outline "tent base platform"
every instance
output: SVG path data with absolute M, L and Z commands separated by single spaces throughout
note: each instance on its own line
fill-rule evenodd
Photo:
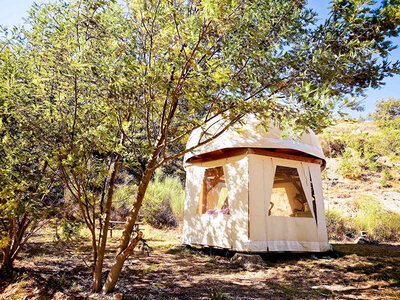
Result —
M 210 248 L 229 251 L 248 253 L 289 253 L 304 253 L 308 252 L 312 253 L 325 252 L 331 251 L 333 249 L 329 243 L 321 242 L 309 242 L 287 241 L 281 241 L 261 242 L 257 241 L 255 242 L 248 242 L 245 247 L 223 247 L 216 245 L 193 243 L 183 243 L 183 245 L 187 245 L 193 247 L 197 247 Z

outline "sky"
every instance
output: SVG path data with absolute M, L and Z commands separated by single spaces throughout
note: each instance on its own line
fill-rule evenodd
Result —
M 362 103 L 365 109 L 362 113 L 354 111 L 349 112 L 351 116 L 357 118 L 361 115 L 363 118 L 367 117 L 368 113 L 372 112 L 375 107 L 375 102 L 381 99 L 386 99 L 390 97 L 399 98 L 400 96 L 400 75 L 396 75 L 393 77 L 389 77 L 384 80 L 385 85 L 384 85 L 377 89 L 368 89 L 366 92 L 366 97 L 359 98 L 358 100 L 362 100 Z M 318 13 L 318 18 L 326 19 L 328 15 L 330 5 L 330 1 L 322 0 L 308 0 L 308 6 Z M 393 45 L 397 45 L 399 48 L 392 51 L 389 55 L 388 60 L 393 62 L 399 60 L 400 60 L 400 36 L 396 38 L 392 39 Z
M 373 111 L 375 102 L 381 99 L 386 99 L 390 97 L 394 97 L 396 98 L 400 97 L 400 75 L 396 75 L 396 76 L 384 79 L 385 85 L 377 89 L 368 89 L 366 92 L 366 97 L 360 98 L 365 108 L 364 112 L 359 112 L 353 111 L 349 112 L 352 117 L 357 118 L 361 116 L 365 118 L 368 114 Z M 16 25 L 21 25 L 23 22 L 23 18 L 28 16 L 28 12 L 34 1 L 30 0 L 0 0 L 0 24 L 9 27 Z M 330 5 L 330 1 L 324 0 L 309 0 L 307 5 L 318 13 L 319 18 L 324 19 L 327 17 Z M 400 47 L 390 52 L 389 61 L 393 61 L 400 60 Z M 392 40 L 394 45 L 400 46 L 400 37 Z M 37 4 L 44 2 L 43 0 L 35 0 Z

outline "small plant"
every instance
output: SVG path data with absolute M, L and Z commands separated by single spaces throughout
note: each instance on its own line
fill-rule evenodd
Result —
M 393 176 L 390 174 L 389 170 L 385 169 L 384 168 L 381 174 L 382 176 L 380 182 L 380 183 L 382 187 L 391 187 L 390 181 L 393 180 Z
M 143 269 L 143 273 L 144 275 L 147 274 L 154 272 L 155 268 L 154 263 L 153 263 L 147 268 Z
M 384 187 L 389 187 L 390 186 L 385 178 L 381 178 L 380 183 L 381 186 Z
M 361 177 L 362 173 L 363 173 L 359 163 L 360 159 L 360 156 L 358 151 L 353 151 L 350 149 L 346 149 L 346 150 L 341 161 L 340 166 L 339 173 L 344 176 L 349 178 L 356 179 Z
M 80 222 L 63 219 L 61 222 L 61 239 L 68 243 L 76 241 L 80 239 L 80 230 L 82 223 Z
M 228 300 L 232 299 L 231 297 L 219 291 L 215 291 L 214 289 L 210 289 L 209 295 L 209 299 L 212 300 Z
M 384 179 L 389 180 L 387 181 L 393 180 L 393 177 L 388 169 L 383 169 L 382 174 Z
M 374 152 L 371 145 L 368 144 L 364 146 L 364 152 L 365 168 L 375 172 L 379 170 L 378 169 L 382 167 L 380 163 L 377 160 L 378 154 Z

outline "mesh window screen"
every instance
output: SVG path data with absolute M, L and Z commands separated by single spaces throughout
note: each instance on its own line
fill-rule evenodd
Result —
M 217 167 L 213 168 L 205 169 L 205 173 L 202 186 L 202 189 L 196 213 L 199 214 L 230 214 L 228 201 L 226 184 L 225 179 L 224 172 L 222 167 Z
M 276 169 L 271 197 L 269 212 L 270 216 L 300 217 L 312 218 L 312 214 L 309 207 L 301 182 L 297 169 L 298 168 L 294 168 L 281 166 L 277 166 Z

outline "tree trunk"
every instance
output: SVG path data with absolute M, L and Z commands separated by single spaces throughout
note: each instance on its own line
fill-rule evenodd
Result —
M 122 235 L 120 244 L 116 258 L 114 264 L 111 269 L 102 290 L 103 293 L 107 293 L 114 289 L 115 286 L 121 272 L 124 263 L 126 259 L 133 250 L 136 245 L 134 242 L 135 240 L 129 245 L 130 240 L 132 233 L 133 227 L 135 223 L 147 189 L 149 183 L 152 175 L 154 171 L 152 168 L 154 166 L 155 162 L 154 162 L 153 166 L 150 162 L 150 169 L 149 166 L 147 167 L 138 189 L 138 193 L 133 208 L 130 212 L 126 221 Z M 128 252 L 127 250 L 131 248 Z
M 9 238 L 9 240 L 6 246 L 2 249 L 3 251 L 3 257 L 1 269 L 8 269 L 12 268 L 12 254 L 11 250 L 13 246 L 12 244 L 14 239 L 15 223 L 16 225 L 15 218 L 16 217 L 9 217 L 8 222 L 8 230 L 7 234 Z
M 11 269 L 13 264 L 13 262 L 9 247 L 7 247 L 7 248 L 3 250 L 3 256 L 1 268 L 3 270 L 7 269 Z
M 115 262 L 110 271 L 105 284 L 103 288 L 103 293 L 106 293 L 112 290 L 115 286 L 121 272 L 124 263 L 126 259 L 133 251 L 142 236 L 142 232 L 139 232 L 137 236 L 132 241 L 130 245 L 123 252 L 119 253 L 116 257 Z
M 107 194 L 107 198 L 104 212 L 106 217 L 105 218 L 104 225 L 102 229 L 101 236 L 100 244 L 97 253 L 97 257 L 94 271 L 93 284 L 93 289 L 92 287 L 93 292 L 99 292 L 101 288 L 102 280 L 102 273 L 105 251 L 106 247 L 108 230 L 109 226 L 111 210 L 112 200 L 115 185 L 116 177 L 118 173 L 119 163 L 121 155 L 119 153 L 114 164 L 112 174 L 110 179 L 109 186 Z

